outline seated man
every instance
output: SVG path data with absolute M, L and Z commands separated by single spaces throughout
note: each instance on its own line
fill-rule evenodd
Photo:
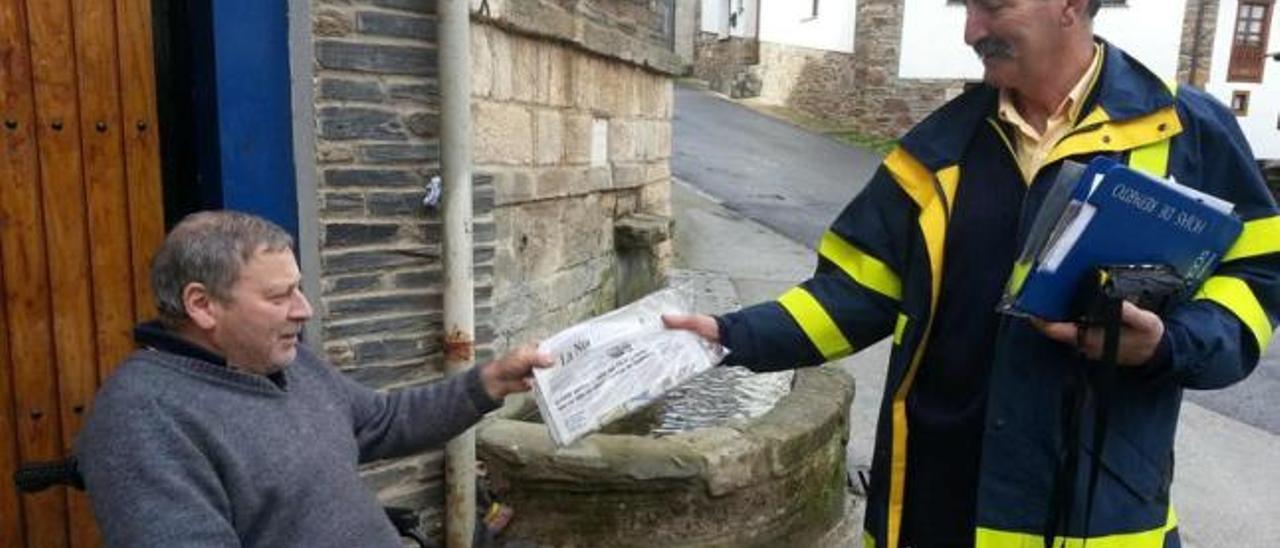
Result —
M 297 342 L 303 325 L 312 315 L 312 307 L 302 293 L 290 235 L 267 220 L 238 212 L 203 212 L 189 216 L 173 229 L 156 255 L 151 276 L 161 320 L 139 326 L 134 334 L 140 346 L 104 384 L 78 441 L 77 452 L 98 523 L 108 545 L 133 547 L 210 546 L 399 547 L 400 538 L 358 473 L 359 463 L 417 453 L 440 445 L 471 426 L 507 394 L 529 389 L 531 367 L 549 365 L 550 359 L 528 346 L 442 382 L 383 394 L 352 381 Z

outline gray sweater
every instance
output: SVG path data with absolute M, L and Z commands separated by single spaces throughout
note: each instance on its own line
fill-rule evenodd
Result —
M 155 350 L 136 351 L 109 379 L 95 398 L 93 411 L 81 433 L 76 449 L 96 517 L 107 544 L 113 547 L 398 547 L 402 544 L 375 497 L 358 476 L 358 463 L 416 453 L 439 445 L 468 428 L 496 404 L 484 394 L 476 369 L 443 382 L 384 394 L 357 384 L 300 346 L 297 361 L 284 369 L 282 383 L 189 357 Z

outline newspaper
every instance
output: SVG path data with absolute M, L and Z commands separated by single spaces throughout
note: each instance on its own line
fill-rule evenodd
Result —
M 659 291 L 629 305 L 562 331 L 542 342 L 538 349 L 551 355 L 555 361 L 552 367 L 534 370 L 534 393 L 538 407 L 554 441 L 560 446 L 568 445 L 587 434 L 646 405 L 682 383 L 717 364 L 725 354 L 724 349 L 688 331 L 666 329 L 661 320 L 661 314 L 688 314 L 691 299 L 686 290 L 674 288 Z

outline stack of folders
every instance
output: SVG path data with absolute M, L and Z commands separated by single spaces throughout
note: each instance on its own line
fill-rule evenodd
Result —
M 1073 321 L 1078 315 L 1073 300 L 1085 279 L 1092 279 L 1092 271 L 1103 266 L 1136 265 L 1166 265 L 1174 270 L 1191 291 L 1199 287 L 1241 233 L 1243 224 L 1234 214 L 1234 204 L 1170 180 L 1157 179 L 1107 158 L 1097 158 L 1086 166 L 1068 161 L 1046 196 L 1030 230 L 1024 249 L 1015 263 L 1000 306 L 1001 312 L 1056 321 Z

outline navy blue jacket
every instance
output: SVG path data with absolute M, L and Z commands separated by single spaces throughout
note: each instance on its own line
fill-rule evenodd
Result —
M 1164 357 L 1157 366 L 1123 372 L 1112 408 L 1089 530 L 1091 548 L 1177 546 L 1176 518 L 1169 502 L 1174 437 L 1183 388 L 1221 388 L 1245 378 L 1256 365 L 1280 316 L 1280 221 L 1275 204 L 1232 113 L 1202 91 L 1185 86 L 1172 93 L 1160 79 L 1122 51 L 1104 42 L 1103 66 L 1091 86 L 1077 126 L 1057 144 L 1033 182 L 991 166 L 1011 159 L 1011 135 L 996 118 L 998 91 L 986 85 L 970 90 L 938 110 L 904 137 L 867 186 L 843 211 L 820 242 L 818 269 L 812 277 L 778 298 L 720 318 L 722 342 L 731 349 L 730 362 L 761 370 L 813 365 L 844 357 L 891 335 L 894 343 L 879 416 L 865 524 L 867 545 L 896 548 L 900 542 L 910 435 L 907 402 L 934 331 L 958 328 L 935 320 L 944 272 L 962 262 L 985 264 L 986 256 L 957 256 L 946 252 L 955 212 L 957 190 L 988 177 L 1014 177 L 1026 186 L 1018 237 L 1021 242 L 1048 187 L 1065 160 L 1084 162 L 1103 154 L 1229 200 L 1245 223 L 1244 233 L 1196 297 L 1165 317 Z M 1024 320 L 1002 316 L 991 352 L 976 511 L 975 545 L 982 547 L 1040 547 L 1062 446 L 1063 387 L 1084 364 L 1072 348 L 1047 339 Z M 1081 537 L 1084 497 L 1080 495 L 1065 536 Z M 1084 493 L 1092 458 L 1082 458 L 1075 492 Z M 1011 264 L 990 264 L 1007 273 Z

